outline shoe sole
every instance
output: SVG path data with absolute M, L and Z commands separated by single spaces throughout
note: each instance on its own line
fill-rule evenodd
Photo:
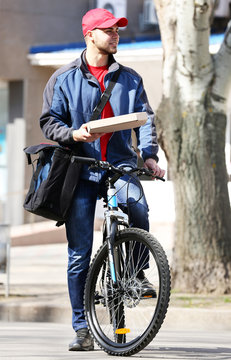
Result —
M 90 347 L 85 347 L 73 348 L 69 348 L 69 351 L 93 351 L 94 350 L 94 346 L 88 346 Z

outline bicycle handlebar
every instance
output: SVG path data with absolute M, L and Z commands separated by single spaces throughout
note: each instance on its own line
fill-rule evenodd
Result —
M 100 169 L 104 170 L 111 171 L 116 174 L 123 175 L 127 174 L 129 175 L 136 172 L 137 176 L 146 175 L 152 177 L 153 177 L 162 181 L 165 181 L 165 179 L 155 175 L 154 176 L 152 171 L 145 168 L 142 168 L 138 167 L 129 169 L 129 170 L 124 168 L 128 166 L 118 168 L 106 161 L 98 160 L 94 158 L 81 157 L 79 156 L 74 155 L 73 157 L 72 155 L 72 161 L 75 161 L 80 163 L 84 163 L 88 165 L 92 168 Z

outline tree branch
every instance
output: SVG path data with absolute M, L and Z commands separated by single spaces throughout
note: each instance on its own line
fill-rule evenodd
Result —
M 223 42 L 218 52 L 214 57 L 215 79 L 212 87 L 211 94 L 212 99 L 216 104 L 216 108 L 218 105 L 221 110 L 225 111 L 226 101 L 229 94 L 230 89 L 231 77 L 231 20 L 227 26 L 227 27 Z
M 198 0 L 194 2 L 193 0 L 177 0 L 176 8 L 178 24 L 177 25 L 177 47 L 179 51 L 178 63 L 179 69 L 185 76 L 194 77 L 200 77 L 204 74 L 211 71 L 211 58 L 209 52 L 210 18 L 212 5 L 209 6 L 208 0 Z
M 174 71 L 175 67 L 176 59 L 176 46 L 175 42 L 176 28 L 176 18 L 175 9 L 176 5 L 175 0 L 154 0 L 155 5 L 158 19 L 159 19 L 159 24 L 163 49 L 163 88 L 162 90 L 164 97 L 168 98 L 170 97 L 172 82 L 172 75 Z
M 176 0 L 177 26 L 177 75 L 178 81 L 181 85 L 181 93 L 184 99 L 187 103 L 192 98 L 196 101 L 201 101 L 206 86 L 210 83 L 213 73 L 213 65 L 209 51 L 210 19 L 212 8 L 212 0 Z

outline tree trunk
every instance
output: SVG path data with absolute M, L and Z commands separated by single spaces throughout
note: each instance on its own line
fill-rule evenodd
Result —
M 225 69 L 230 60 L 230 50 L 223 49 L 213 62 L 208 50 L 208 44 L 212 6 L 212 1 L 172 0 L 155 0 L 160 25 L 164 54 L 163 77 L 163 98 L 158 110 L 157 123 L 157 128 L 160 138 L 159 140 L 168 160 L 171 177 L 174 184 L 176 213 L 175 230 L 175 237 L 172 269 L 173 287 L 180 291 L 226 293 L 231 292 L 231 215 L 227 184 L 228 179 L 226 170 L 224 149 L 225 143 L 226 116 L 224 110 L 225 98 L 227 94 L 227 82 L 224 77 L 230 78 Z

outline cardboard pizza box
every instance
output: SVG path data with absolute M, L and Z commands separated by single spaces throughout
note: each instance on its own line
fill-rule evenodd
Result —
M 135 128 L 141 126 L 145 124 L 148 118 L 147 113 L 145 112 L 136 112 L 138 113 L 133 113 L 119 116 L 102 119 L 91 121 L 88 124 L 88 132 L 92 134 L 93 133 L 107 133 L 112 132 L 129 129 Z

